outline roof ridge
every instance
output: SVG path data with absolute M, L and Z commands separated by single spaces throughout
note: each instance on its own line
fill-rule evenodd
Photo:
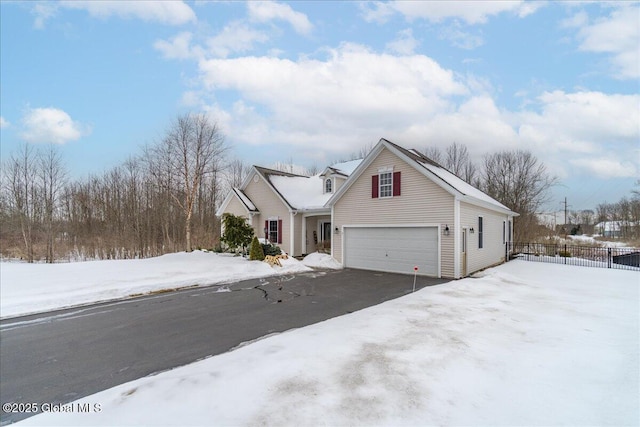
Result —
M 253 165 L 254 169 L 255 168 L 260 172 L 266 175 L 275 175 L 289 177 L 302 177 L 309 178 L 309 176 L 296 174 L 269 168 L 264 167 L 256 165 Z

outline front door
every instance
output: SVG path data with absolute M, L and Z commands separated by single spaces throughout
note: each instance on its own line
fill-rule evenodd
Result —
M 329 222 L 324 222 L 322 225 L 322 240 L 325 241 L 330 241 L 331 239 L 331 223 Z
M 320 222 L 320 237 L 321 237 L 319 246 L 319 250 L 326 252 L 330 251 L 331 247 L 331 222 Z

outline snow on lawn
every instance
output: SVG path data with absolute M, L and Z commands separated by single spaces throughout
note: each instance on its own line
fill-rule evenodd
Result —
M 0 316 L 7 317 L 120 298 L 146 293 L 197 285 L 207 285 L 231 282 L 277 274 L 287 274 L 311 270 L 293 258 L 282 260 L 282 267 L 271 267 L 263 262 L 248 260 L 228 254 L 219 254 L 195 251 L 191 253 L 175 253 L 154 258 L 135 260 L 117 260 L 51 264 L 31 264 L 11 262 L 0 262 Z
M 513 261 L 470 278 L 423 289 L 415 293 L 367 309 L 260 340 L 227 353 L 128 383 L 79 400 L 80 404 L 100 405 L 100 413 L 45 413 L 23 421 L 23 425 L 308 425 L 639 425 L 639 276 L 637 272 Z
M 593 236 L 584 235 L 568 235 L 567 237 L 569 244 L 575 244 L 579 245 L 584 244 L 596 244 L 603 247 L 626 247 L 628 246 L 626 242 L 616 241 L 611 241 L 597 240 L 594 238 L 599 236 L 595 235 Z
M 315 252 L 306 256 L 302 261 L 303 264 L 309 267 L 315 268 L 328 269 L 341 269 L 342 265 L 331 256 L 331 255 Z

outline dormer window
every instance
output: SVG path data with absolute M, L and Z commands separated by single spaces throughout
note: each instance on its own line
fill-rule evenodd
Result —
M 331 178 L 327 178 L 325 181 L 325 193 L 331 193 L 332 191 L 332 182 Z

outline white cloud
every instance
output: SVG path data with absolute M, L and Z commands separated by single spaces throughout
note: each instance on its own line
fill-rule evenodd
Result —
M 297 33 L 305 35 L 309 34 L 312 30 L 313 26 L 306 15 L 300 12 L 295 11 L 287 4 L 278 3 L 273 1 L 248 1 L 247 5 L 250 19 L 257 22 L 268 22 L 274 20 L 282 20 L 289 23 Z
M 565 19 L 560 22 L 560 28 L 580 28 L 588 24 L 589 18 L 587 13 L 583 9 L 570 17 Z
M 393 41 L 386 44 L 387 50 L 397 53 L 401 55 L 410 55 L 414 53 L 419 44 L 419 43 L 413 36 L 412 28 L 408 28 L 403 30 L 398 33 L 398 37 Z
M 71 1 L 63 1 L 59 3 L 61 7 L 84 10 L 88 12 L 91 16 L 101 18 L 107 18 L 114 15 L 123 18 L 135 18 L 150 22 L 156 22 L 169 25 L 181 25 L 196 21 L 196 16 L 194 11 L 183 1 L 108 1 L 110 0 L 96 1 L 73 0 Z
M 640 95 L 605 94 L 600 92 L 587 92 L 566 93 L 562 91 L 544 92 L 536 101 L 539 111 L 524 111 L 514 114 L 512 121 L 518 125 L 519 139 L 535 151 L 540 153 L 560 170 L 565 170 L 564 163 L 569 163 L 588 174 L 596 173 L 601 177 L 628 176 L 630 170 L 640 171 L 640 163 L 636 156 L 629 156 L 637 149 L 640 138 L 640 130 L 636 119 L 640 116 Z M 602 165 L 610 165 L 614 162 L 622 166 L 608 169 Z
M 34 24 L 34 28 L 39 29 L 43 29 L 47 20 L 55 15 L 57 11 L 57 4 L 48 2 L 37 2 L 32 6 L 31 12 L 35 17 Z
M 575 166 L 594 174 L 600 178 L 606 179 L 611 178 L 632 178 L 640 175 L 640 167 L 632 162 L 616 158 L 581 158 L 574 160 L 570 160 L 570 163 Z
M 299 145 L 322 143 L 325 148 L 337 150 L 349 150 L 344 141 L 363 141 L 363 135 L 367 135 L 365 140 L 403 128 L 425 117 L 450 108 L 449 96 L 466 94 L 467 88 L 455 79 L 452 72 L 444 69 L 431 59 L 423 55 L 401 56 L 374 53 L 360 45 L 345 44 L 336 49 L 330 49 L 326 60 L 302 58 L 297 61 L 270 57 L 249 57 L 229 59 L 212 59 L 200 62 L 200 70 L 204 85 L 209 90 L 236 90 L 244 103 L 244 112 L 238 116 L 236 130 L 248 133 L 254 122 L 241 123 L 242 114 L 248 114 L 252 106 L 257 105 L 268 112 L 267 123 L 271 131 L 255 133 L 256 137 L 251 143 L 270 143 L 274 141 Z
M 454 46 L 465 49 L 474 49 L 484 44 L 483 36 L 463 30 L 464 26 L 486 23 L 490 17 L 502 13 L 509 12 L 520 17 L 530 15 L 545 4 L 541 2 L 507 1 L 487 1 L 467 2 L 431 0 L 433 1 L 404 1 L 382 2 L 378 1 L 372 2 L 360 3 L 361 14 L 364 20 L 368 22 L 385 23 L 396 13 L 403 15 L 409 22 L 418 19 L 424 19 L 434 23 L 441 23 L 445 21 L 453 21 L 440 29 L 439 38 L 451 41 Z
M 186 59 L 194 59 L 203 58 L 204 52 L 202 48 L 198 46 L 191 46 L 192 34 L 189 32 L 181 32 L 168 41 L 162 40 L 157 40 L 153 45 L 156 50 L 160 51 L 165 59 L 177 59 L 181 60 Z
M 545 127 L 550 139 L 546 142 L 558 144 L 563 139 L 571 140 L 575 143 L 582 142 L 593 145 L 606 144 L 611 141 L 626 141 L 631 142 L 640 140 L 640 130 L 638 126 L 638 117 L 640 117 L 640 95 L 605 94 L 600 92 L 586 92 L 566 93 L 562 91 L 544 92 L 537 98 L 542 110 L 540 113 L 529 112 L 523 115 L 524 121 L 538 128 Z
M 225 113 L 227 130 L 241 144 L 279 144 L 297 149 L 322 146 L 323 152 L 335 156 L 351 152 L 384 136 L 405 145 L 423 148 L 428 144 L 443 148 L 454 142 L 465 144 L 478 160 L 486 153 L 498 150 L 520 148 L 530 150 L 560 176 L 567 176 L 569 166 L 577 167 L 577 173 L 593 174 L 603 158 L 623 165 L 607 176 L 629 175 L 630 171 L 640 169 L 629 155 L 640 139 L 637 119 L 640 115 L 640 95 L 622 95 L 585 91 L 570 93 L 559 91 L 545 92 L 526 102 L 520 111 L 499 110 L 492 96 L 495 91 L 489 82 L 472 76 L 463 77 L 443 68 L 430 58 L 417 54 L 399 55 L 376 53 L 360 45 L 344 44 L 334 49 L 327 49 L 327 59 L 300 58 L 296 61 L 271 57 L 248 57 L 199 61 L 200 74 L 205 91 L 230 90 L 238 95 L 230 111 L 216 104 L 217 113 Z M 608 168 L 600 167 L 598 174 L 604 175 Z
M 0 129 L 8 128 L 10 126 L 10 122 L 5 119 L 3 118 L 5 117 L 0 116 Z
M 534 5 L 529 2 L 519 1 L 484 1 L 470 2 L 435 0 L 430 1 L 399 1 L 388 4 L 395 10 L 405 16 L 407 20 L 421 19 L 425 19 L 431 22 L 440 22 L 452 18 L 461 20 L 469 24 L 481 24 L 486 23 L 489 17 L 506 12 L 510 12 L 520 17 L 524 17 L 534 12 L 543 4 Z
M 230 23 L 224 27 L 222 31 L 217 35 L 208 39 L 207 44 L 209 50 L 215 57 L 227 57 L 230 53 L 245 52 L 253 50 L 255 43 L 263 43 L 268 40 L 268 36 L 262 32 L 251 28 L 245 24 L 239 21 L 235 21 Z
M 463 31 L 461 26 L 457 20 L 453 24 L 445 26 L 440 30 L 439 37 L 449 41 L 456 47 L 469 50 L 474 49 L 484 44 L 484 40 L 482 36 L 473 34 L 467 31 Z
M 196 107 L 201 107 L 203 104 L 200 94 L 195 91 L 187 91 L 183 93 L 179 103 L 182 107 L 183 106 L 191 108 Z
M 76 140 L 85 135 L 87 135 L 92 131 L 89 127 L 77 122 L 73 121 L 69 115 L 63 110 L 55 108 L 34 108 L 27 111 L 22 120 L 22 124 L 23 130 L 20 134 L 21 138 L 28 142 L 38 143 L 40 142 L 60 144 L 64 144 L 70 141 Z
M 392 7 L 391 3 L 377 1 L 371 2 L 363 2 L 359 3 L 359 7 L 363 18 L 366 22 L 375 22 L 381 24 L 385 23 L 392 16 L 396 13 L 396 10 Z
M 624 5 L 624 6 L 614 9 L 608 17 L 600 19 L 596 22 L 582 27 L 579 31 L 577 36 L 580 41 L 579 49 L 583 51 L 611 54 L 611 60 L 614 70 L 614 77 L 621 79 L 640 79 L 640 27 L 639 23 L 640 7 Z

